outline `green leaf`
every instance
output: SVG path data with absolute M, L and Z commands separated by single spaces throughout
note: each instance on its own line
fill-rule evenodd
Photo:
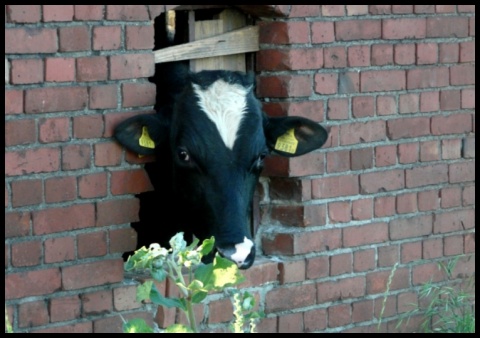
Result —
M 168 333 L 193 333 L 195 332 L 186 326 L 181 324 L 174 324 L 166 328 L 165 332 Z
M 145 282 L 142 285 L 138 286 L 137 290 L 136 297 L 137 302 L 143 302 L 141 301 L 150 299 L 151 292 L 153 284 L 153 281 L 150 280 Z
M 153 271 L 151 271 L 151 275 L 156 281 L 161 282 L 165 280 L 168 274 L 167 273 L 164 269 L 153 269 Z
M 129 321 L 123 324 L 123 332 L 126 333 L 153 333 L 153 329 L 145 322 L 145 320 L 138 318 Z
M 245 277 L 241 274 L 236 264 L 229 260 L 217 255 L 214 260 L 213 267 L 214 265 L 212 280 L 214 288 L 222 288 L 237 285 L 244 281 Z
M 200 247 L 200 252 L 202 256 L 204 256 L 211 252 L 214 246 L 215 241 L 213 236 L 209 239 L 205 239 L 202 243 Z
M 197 268 L 194 273 L 194 275 L 195 279 L 203 283 L 204 287 L 209 290 L 213 287 L 211 281 L 213 274 L 213 265 L 211 262 L 210 264 L 202 265 Z
M 185 311 L 186 311 L 186 307 L 184 303 L 180 299 L 176 298 L 168 298 L 163 296 L 154 285 L 151 289 L 150 296 L 151 301 L 156 304 L 159 305 L 169 308 L 177 307 Z
M 208 292 L 200 290 L 198 291 L 193 292 L 192 297 L 191 299 L 192 303 L 196 304 L 200 303 L 205 299 L 208 294 Z

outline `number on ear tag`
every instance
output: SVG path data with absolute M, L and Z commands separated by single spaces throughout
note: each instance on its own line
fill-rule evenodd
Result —
M 295 154 L 298 145 L 298 141 L 295 137 L 294 133 L 294 129 L 291 129 L 277 139 L 275 146 L 275 150 L 277 150 L 288 153 L 293 154 Z
M 139 140 L 139 144 L 143 147 L 153 149 L 155 148 L 155 144 L 153 140 L 150 137 L 146 126 L 143 126 L 142 130 L 142 134 Z

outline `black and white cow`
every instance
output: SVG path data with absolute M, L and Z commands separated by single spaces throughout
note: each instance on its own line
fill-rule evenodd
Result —
M 204 71 L 197 73 L 179 71 L 172 79 L 171 86 L 159 89 L 168 91 L 170 99 L 157 113 L 135 116 L 120 123 L 115 130 L 115 138 L 126 148 L 140 155 L 156 154 L 156 164 L 150 174 L 157 172 L 152 179 L 157 195 L 163 198 L 158 204 L 159 211 L 162 206 L 163 213 L 175 213 L 166 219 L 164 214 L 157 214 L 156 220 L 159 231 L 163 229 L 169 236 L 179 231 L 192 233 L 201 240 L 214 236 L 216 250 L 223 256 L 233 261 L 242 269 L 250 268 L 255 259 L 255 246 L 249 226 L 249 219 L 254 191 L 263 167 L 264 158 L 272 152 L 278 155 L 290 157 L 302 155 L 321 147 L 327 139 L 327 131 L 316 122 L 300 117 L 267 117 L 254 93 L 253 75 L 230 71 Z M 146 238 L 150 242 L 158 242 L 157 238 Z M 176 224 L 169 224 L 165 219 Z

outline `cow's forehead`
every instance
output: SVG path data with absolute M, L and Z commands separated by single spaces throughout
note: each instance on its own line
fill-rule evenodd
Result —
M 233 149 L 242 120 L 247 113 L 247 95 L 251 89 L 238 84 L 229 83 L 221 79 L 219 79 L 206 88 L 204 88 L 196 84 L 192 84 L 194 92 L 198 99 L 198 106 L 215 125 L 221 137 L 227 148 Z

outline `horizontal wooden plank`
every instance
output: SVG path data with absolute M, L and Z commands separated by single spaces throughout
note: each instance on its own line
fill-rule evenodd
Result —
M 258 26 L 250 26 L 241 29 L 223 34 L 213 37 L 162 49 L 154 51 L 155 63 L 159 63 L 211 57 L 244 53 L 259 51 L 258 34 Z

